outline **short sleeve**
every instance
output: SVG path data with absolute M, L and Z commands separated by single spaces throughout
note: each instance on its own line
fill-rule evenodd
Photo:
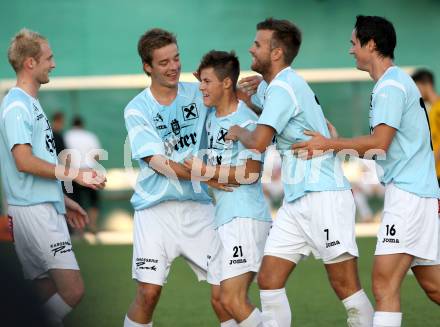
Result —
M 269 86 L 264 104 L 264 109 L 258 121 L 258 124 L 268 125 L 274 128 L 279 135 L 287 125 L 290 119 L 294 117 L 299 111 L 295 95 L 290 86 L 287 83 L 281 82 L 278 84 Z
M 399 129 L 401 120 L 403 113 L 405 105 L 405 94 L 403 90 L 395 86 L 390 85 L 381 88 L 373 97 L 372 102 L 372 123 L 371 125 L 373 128 L 380 124 L 385 124 L 396 129 Z
M 25 104 L 20 101 L 16 101 L 11 104 L 5 108 L 3 112 L 3 116 L 6 139 L 7 139 L 7 145 L 10 151 L 16 144 L 28 144 L 32 145 L 33 120 Z
M 251 103 L 260 108 L 263 108 L 264 97 L 264 93 L 267 87 L 267 83 L 265 81 L 261 81 L 257 88 L 257 89 L 256 93 L 251 96 Z
M 157 132 L 151 119 L 144 114 L 139 109 L 127 107 L 124 113 L 125 124 L 127 130 L 132 153 L 132 159 L 140 159 L 154 155 L 165 155 L 165 151 L 163 142 Z

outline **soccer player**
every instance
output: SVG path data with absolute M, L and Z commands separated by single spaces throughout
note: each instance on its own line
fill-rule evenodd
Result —
M 202 176 L 211 176 L 218 181 L 225 177 L 225 182 L 243 184 L 232 193 L 214 189 L 215 204 L 215 227 L 221 242 L 221 249 L 210 262 L 208 269 L 221 282 L 219 288 L 221 303 L 233 319 L 223 322 L 223 326 L 239 326 L 254 327 L 261 326 L 262 320 L 260 311 L 251 304 L 248 298 L 248 290 L 258 271 L 262 259 L 265 242 L 271 225 L 271 217 L 263 193 L 261 184 L 259 180 L 263 158 L 248 150 L 239 142 L 226 141 L 225 136 L 230 126 L 239 125 L 250 130 L 254 129 L 258 116 L 243 102 L 238 100 L 236 94 L 236 86 L 240 70 L 238 59 L 233 52 L 212 51 L 204 56 L 198 69 L 198 75 L 201 81 L 200 88 L 205 106 L 215 108 L 208 115 L 206 125 L 209 157 L 207 166 L 195 158 L 186 161 L 186 166 Z
M 8 215 L 17 255 L 22 265 L 25 278 L 32 281 L 45 304 L 48 317 L 54 326 L 62 326 L 62 320 L 81 300 L 84 290 L 84 285 L 73 250 L 66 223 L 66 218 L 73 227 L 83 228 L 88 220 L 86 213 L 77 203 L 63 195 L 59 178 L 68 179 L 63 177 L 65 170 L 68 176 L 74 175 L 67 169 L 58 164 L 55 145 L 50 124 L 38 100 L 38 92 L 41 85 L 49 82 L 49 73 L 56 67 L 51 49 L 46 38 L 35 32 L 23 28 L 12 40 L 8 52 L 8 59 L 17 76 L 17 83 L 7 94 L 2 102 L 0 110 L 0 159 L 2 179 L 8 205 Z M 95 189 L 104 187 L 105 178 L 92 169 L 78 171 L 74 180 L 80 184 Z
M 137 292 L 125 318 L 124 327 L 153 326 L 153 312 L 159 300 L 162 288 L 174 259 L 182 255 L 200 280 L 208 278 L 208 282 L 218 284 L 207 272 L 207 261 L 214 255 L 219 243 L 214 227 L 214 208 L 206 191 L 207 184 L 225 190 L 231 190 L 227 185 L 219 184 L 212 180 L 193 188 L 190 171 L 182 164 L 186 157 L 197 152 L 203 146 L 202 141 L 207 112 L 197 83 L 189 83 L 179 82 L 181 66 L 176 38 L 170 32 L 160 29 L 152 29 L 142 35 L 138 43 L 138 51 L 145 73 L 151 77 L 151 85 L 129 102 L 125 109 L 124 116 L 133 158 L 138 161 L 141 169 L 131 202 L 135 210 L 134 221 L 132 276 L 137 282 Z M 228 320 L 229 316 L 222 307 L 219 299 L 213 296 L 211 302 L 220 321 Z
M 440 95 L 436 92 L 435 87 L 435 82 L 433 73 L 431 71 L 424 69 L 420 69 L 415 72 L 412 76 L 413 79 L 420 91 L 422 98 L 425 102 L 429 103 L 430 108 L 427 108 L 429 119 L 430 128 L 431 134 L 431 138 L 433 147 L 436 171 L 437 179 L 440 186 Z
M 382 17 L 372 16 L 357 16 L 355 26 L 352 33 L 350 54 L 355 57 L 357 68 L 368 72 L 376 83 L 373 89 L 370 104 L 370 135 L 347 139 L 330 139 L 316 132 L 306 132 L 312 137 L 309 141 L 300 143 L 293 147 L 297 150 L 307 150 L 310 156 L 314 150 L 334 150 L 353 149 L 361 156 L 373 157 L 384 173 L 379 178 L 386 188 L 385 195 L 384 212 L 377 240 L 373 270 L 373 291 L 376 301 L 376 311 L 374 317 L 374 326 L 401 326 L 402 315 L 400 305 L 400 286 L 410 266 L 419 283 L 431 300 L 440 304 L 440 276 L 438 204 L 439 190 L 437 183 L 427 113 L 419 91 L 410 76 L 393 64 L 396 34 L 392 23 Z
M 262 75 L 264 80 L 261 84 L 254 100 L 263 110 L 255 130 L 249 131 L 238 126 L 232 126 L 226 138 L 232 140 L 238 140 L 248 148 L 263 152 L 276 134 L 276 145 L 282 156 L 282 175 L 285 196 L 283 205 L 278 212 L 266 243 L 263 260 L 258 276 L 263 314 L 268 315 L 281 327 L 291 326 L 291 313 L 285 289 L 285 284 L 289 276 L 299 262 L 311 253 L 323 260 L 332 287 L 347 310 L 349 326 L 371 326 L 373 313 L 372 307 L 360 284 L 357 271 L 357 260 L 358 252 L 354 233 L 355 206 L 349 184 L 343 175 L 339 160 L 334 154 L 330 153 L 309 161 L 297 159 L 291 152 L 290 148 L 292 144 L 305 139 L 303 132 L 307 129 L 318 130 L 329 138 L 330 134 L 323 113 L 316 96 L 308 85 L 290 66 L 299 51 L 301 40 L 301 32 L 294 24 L 286 20 L 268 19 L 257 25 L 257 31 L 254 43 L 249 50 L 253 59 L 251 68 Z

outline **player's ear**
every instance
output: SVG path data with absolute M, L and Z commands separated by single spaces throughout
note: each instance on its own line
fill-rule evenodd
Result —
M 149 74 L 151 74 L 152 68 L 148 63 L 144 63 L 143 66 L 144 73 L 145 72 Z
M 283 52 L 282 48 L 279 47 L 272 49 L 271 54 L 272 60 L 276 61 L 283 60 Z
M 23 66 L 23 68 L 32 69 L 34 68 L 36 64 L 36 60 L 35 59 L 31 57 L 27 57 L 23 62 L 22 68 Z
M 372 39 L 370 39 L 366 45 L 367 49 L 371 52 L 375 51 L 376 49 L 376 44 L 374 40 Z
M 222 84 L 223 82 L 223 86 L 225 89 L 229 89 L 232 88 L 232 82 L 231 78 L 227 77 L 223 80 Z

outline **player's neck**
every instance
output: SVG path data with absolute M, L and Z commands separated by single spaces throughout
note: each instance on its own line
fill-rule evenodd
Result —
M 215 106 L 216 110 L 216 116 L 219 117 L 223 117 L 228 115 L 236 111 L 237 109 L 238 104 L 238 100 L 234 93 L 228 95 L 225 94 L 220 102 L 220 103 Z
M 27 76 L 24 74 L 19 74 L 18 73 L 16 86 L 24 91 L 31 96 L 35 98 L 37 98 L 39 89 L 41 85 L 40 83 L 39 83 L 29 76 Z
M 150 90 L 153 96 L 156 100 L 156 101 L 162 105 L 166 105 L 167 106 L 171 104 L 175 99 L 177 95 L 178 91 L 178 85 L 175 85 L 175 87 L 170 87 L 161 85 L 152 81 L 152 83 L 150 87 Z
M 386 57 L 387 58 L 377 57 L 372 61 L 369 71 L 369 73 L 372 79 L 377 82 L 383 75 L 391 66 L 394 66 L 393 59 Z
M 288 65 L 283 64 L 275 65 L 277 64 L 272 64 L 272 66 L 267 73 L 263 74 L 263 79 L 269 84 L 278 74 L 280 72 L 286 68 L 290 66 Z

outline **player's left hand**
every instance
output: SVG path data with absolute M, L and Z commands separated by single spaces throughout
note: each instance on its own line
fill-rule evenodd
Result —
M 245 77 L 239 80 L 238 83 L 238 89 L 249 97 L 256 93 L 259 85 L 263 79 L 262 76 L 258 75 L 253 75 L 251 76 Z
M 66 196 L 65 195 L 66 215 L 66 219 L 69 224 L 74 228 L 79 229 L 83 229 L 89 222 L 89 218 L 85 210 L 76 202 Z
M 226 136 L 225 135 L 225 140 L 229 140 L 236 141 L 239 139 L 239 135 L 243 128 L 237 125 L 234 125 L 230 127 Z
M 319 156 L 323 154 L 325 150 L 325 146 L 328 140 L 326 137 L 317 132 L 305 130 L 304 134 L 312 137 L 308 141 L 300 142 L 293 144 L 292 147 L 293 153 L 299 158 L 304 160 L 313 158 Z

